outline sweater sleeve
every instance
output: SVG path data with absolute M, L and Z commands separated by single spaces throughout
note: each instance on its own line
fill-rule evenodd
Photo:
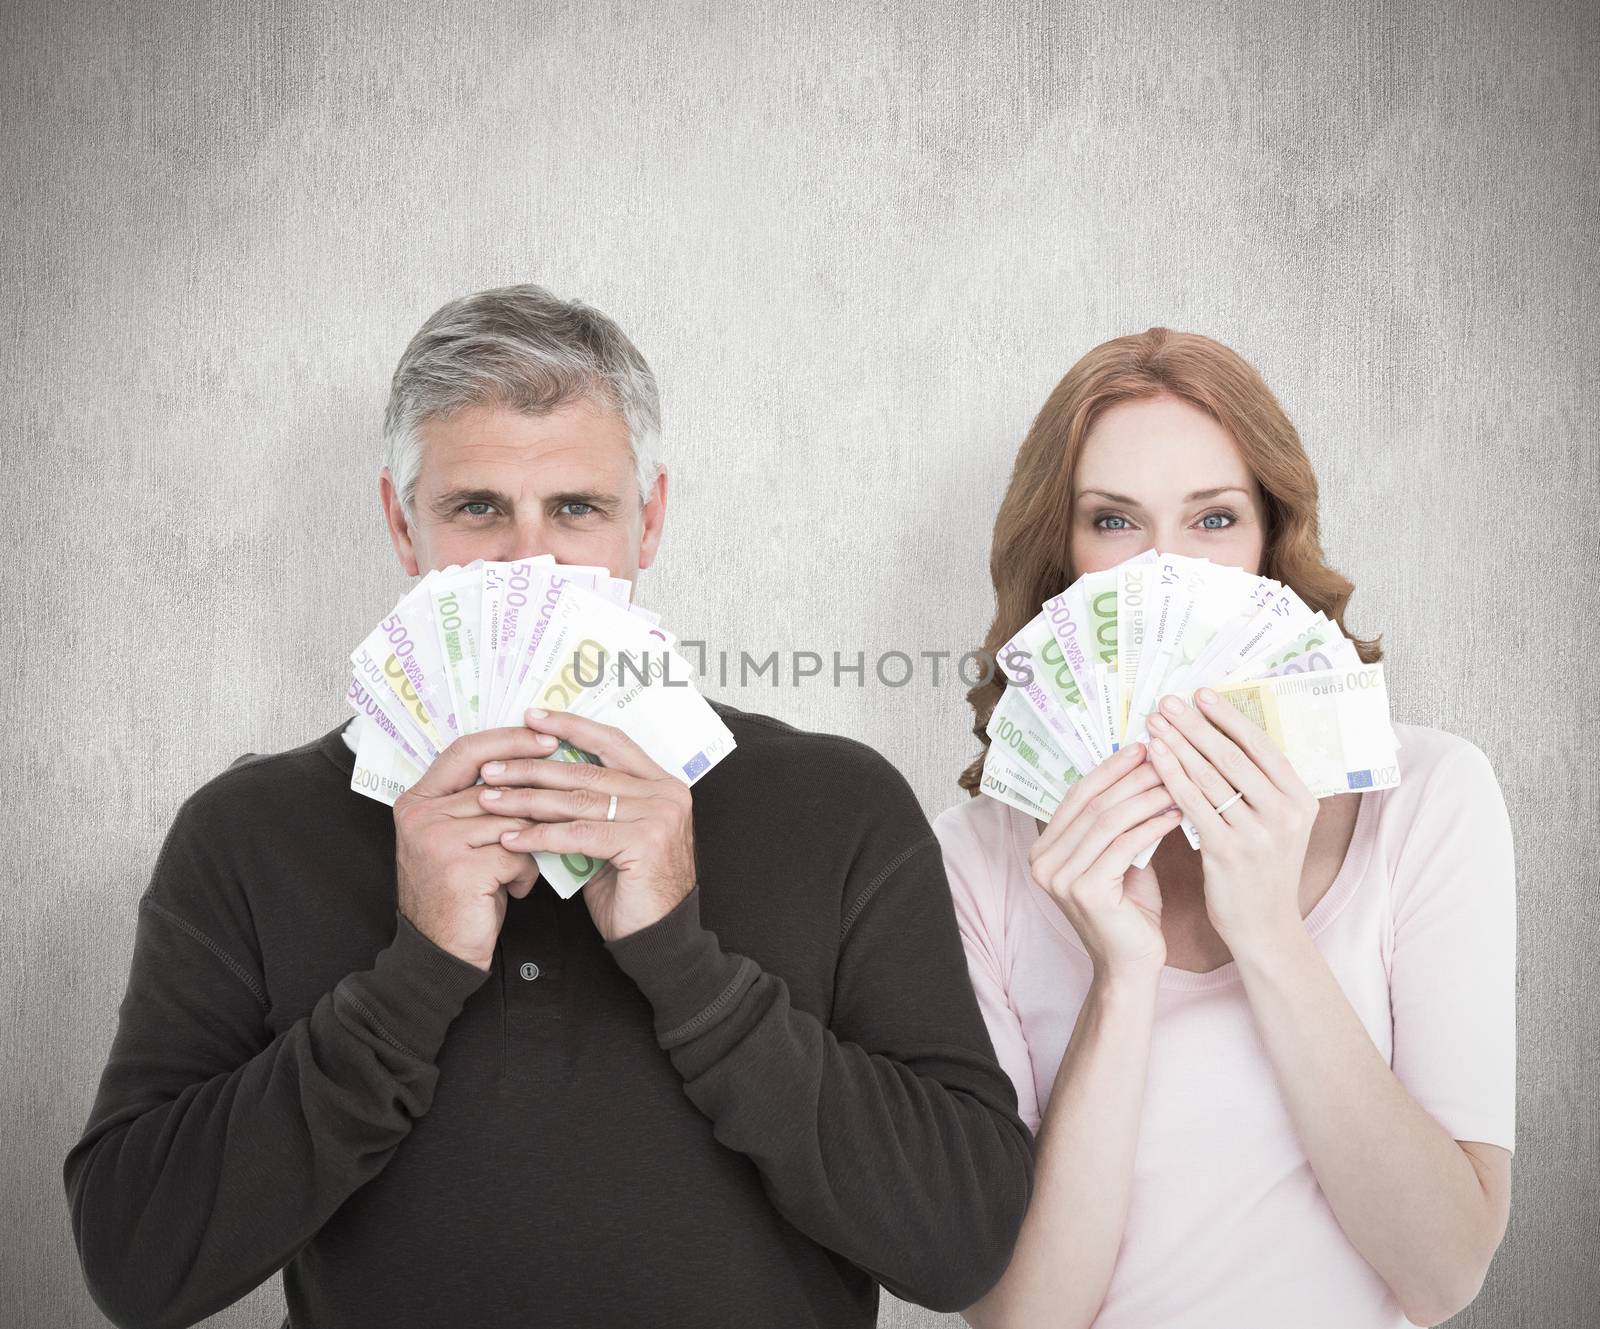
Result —
M 144 1329 L 189 1326 L 241 1298 L 286 1264 L 353 1192 L 379 1172 L 431 1101 L 438 1073 L 434 1062 L 450 1023 L 487 973 L 440 948 L 397 912 L 394 938 L 367 969 L 344 976 L 304 1017 L 274 1037 L 265 1022 L 269 1002 L 252 938 L 229 930 L 249 916 L 234 873 L 191 798 L 175 819 L 138 912 L 132 963 L 111 1048 L 84 1135 L 66 1156 L 63 1172 L 75 1240 L 90 1294 L 113 1324 Z
M 969 979 L 937 842 L 903 779 L 884 763 L 895 809 L 849 874 L 831 1025 L 792 1005 L 786 981 L 742 955 L 726 951 L 700 921 L 698 886 L 664 918 L 607 946 L 652 1004 L 657 1038 L 683 1077 L 689 1098 L 713 1121 L 716 1139 L 753 1160 L 778 1211 L 812 1239 L 866 1270 L 897 1297 L 938 1310 L 961 1310 L 980 1298 L 1005 1271 L 1032 1191 L 1032 1140 L 1016 1113 L 1014 1088 L 995 1058 Z

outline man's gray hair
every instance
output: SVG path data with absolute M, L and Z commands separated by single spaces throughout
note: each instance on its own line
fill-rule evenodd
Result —
M 503 407 L 531 415 L 545 414 L 582 399 L 619 412 L 627 425 L 641 502 L 647 499 L 659 471 L 660 411 L 656 381 L 645 359 L 612 319 L 583 302 L 562 300 L 536 284 L 521 284 L 483 290 L 448 302 L 427 319 L 408 344 L 394 373 L 383 426 L 386 461 L 408 519 L 414 520 L 413 504 L 421 462 L 421 425 L 478 404 Z

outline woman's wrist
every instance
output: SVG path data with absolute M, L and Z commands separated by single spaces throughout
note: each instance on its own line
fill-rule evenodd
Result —
M 1279 915 L 1256 921 L 1247 927 L 1236 927 L 1219 933 L 1240 969 L 1264 972 L 1281 965 L 1298 963 L 1301 948 L 1311 943 L 1302 918 L 1287 911 Z
M 1304 934 L 1303 920 L 1291 904 L 1286 903 L 1241 919 L 1211 919 L 1213 927 L 1235 960 L 1242 961 L 1247 958 L 1279 953 L 1292 943 L 1297 934 Z
M 1096 961 L 1088 996 L 1103 1007 L 1114 1009 L 1129 1008 L 1141 1008 L 1150 1003 L 1159 989 L 1162 962 L 1158 958 L 1152 964 L 1151 960 L 1106 962 Z

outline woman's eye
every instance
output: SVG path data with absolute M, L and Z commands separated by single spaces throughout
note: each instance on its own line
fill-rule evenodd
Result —
M 1221 510 L 1207 514 L 1201 519 L 1203 523 L 1209 523 L 1212 518 L 1225 519 L 1228 525 L 1208 525 L 1205 529 L 1219 530 L 1226 529 L 1234 523 L 1236 519 L 1233 513 Z
M 1126 518 L 1119 514 L 1102 514 L 1095 519 L 1095 523 L 1098 529 L 1107 530 L 1117 530 L 1128 529 L 1124 526 L 1103 526 L 1099 524 L 1106 521 L 1127 522 Z

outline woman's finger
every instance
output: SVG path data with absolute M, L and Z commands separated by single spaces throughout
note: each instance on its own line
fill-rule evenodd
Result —
M 1044 860 L 1048 873 L 1047 880 L 1058 879 L 1069 882 L 1084 874 L 1101 858 L 1117 837 L 1135 826 L 1159 816 L 1174 803 L 1167 790 L 1159 785 L 1134 797 L 1126 799 L 1095 816 L 1075 847 L 1065 855 L 1051 855 Z M 1174 815 L 1172 825 L 1178 821 Z
M 1069 831 L 1084 809 L 1121 780 L 1138 769 L 1144 761 L 1146 750 L 1141 742 L 1124 747 L 1073 784 L 1041 833 L 1034 852 L 1043 851 Z
M 1215 804 L 1231 798 L 1234 791 L 1242 792 L 1246 802 L 1259 809 L 1269 803 L 1276 787 L 1245 753 L 1202 714 L 1176 697 L 1170 696 L 1163 699 L 1159 710 L 1149 721 L 1152 732 L 1168 739 L 1190 775 Z M 1201 761 L 1191 760 L 1182 743 L 1173 734 L 1174 729 Z
M 1265 732 L 1226 698 L 1202 687 L 1196 694 L 1195 701 L 1202 714 L 1235 743 L 1267 777 L 1280 792 L 1293 797 L 1306 789 L 1305 784 L 1288 759 L 1271 740 Z
M 1083 805 L 1075 818 L 1057 827 L 1048 839 L 1042 835 L 1030 854 L 1032 858 L 1044 857 L 1055 863 L 1063 861 L 1074 852 L 1096 819 L 1125 801 L 1160 786 L 1160 776 L 1147 761 L 1134 768 L 1104 791 L 1099 797 Z
M 1152 734 L 1158 733 L 1181 769 L 1211 806 L 1219 807 L 1231 800 L 1236 790 L 1194 746 L 1178 731 L 1170 725 L 1156 727 Z M 1244 801 L 1235 801 L 1222 816 L 1226 819 L 1244 815 L 1248 810 Z
M 1151 759 L 1174 803 L 1196 828 L 1202 842 L 1221 831 L 1226 825 L 1212 803 L 1189 776 L 1164 739 L 1151 739 Z
M 1090 866 L 1090 871 L 1109 879 L 1120 879 L 1132 865 L 1133 861 L 1144 849 L 1157 842 L 1180 824 L 1181 813 L 1174 809 L 1158 813 L 1136 824 L 1116 837 Z

